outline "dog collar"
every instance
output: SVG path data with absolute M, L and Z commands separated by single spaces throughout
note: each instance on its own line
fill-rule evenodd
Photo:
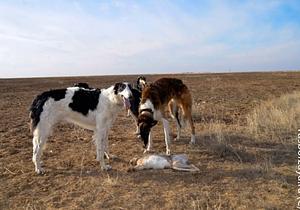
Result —
M 146 109 L 142 109 L 139 111 L 139 115 L 140 114 L 145 111 L 146 112 L 150 112 L 152 115 L 153 113 L 152 109 L 148 108 L 144 108 Z

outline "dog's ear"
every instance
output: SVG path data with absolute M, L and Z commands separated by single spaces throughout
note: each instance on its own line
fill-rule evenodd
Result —
M 153 120 L 151 124 L 151 126 L 155 126 L 158 122 L 157 120 Z
M 128 84 L 128 87 L 131 91 L 133 89 L 131 84 Z
M 137 87 L 142 90 L 147 84 L 146 79 L 144 76 L 139 76 L 137 79 Z M 142 81 L 144 82 L 141 82 Z
M 138 126 L 141 122 L 141 119 L 139 117 L 138 120 Z
M 114 93 L 117 94 L 118 92 L 119 87 L 123 84 L 121 83 L 115 83 L 114 88 Z

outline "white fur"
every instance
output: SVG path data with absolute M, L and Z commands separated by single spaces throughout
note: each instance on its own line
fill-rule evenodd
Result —
M 153 119 L 158 121 L 158 120 L 162 121 L 164 129 L 165 140 L 166 148 L 166 154 L 169 155 L 170 155 L 170 132 L 169 123 L 167 119 L 163 118 L 161 112 L 158 110 L 154 109 L 154 106 L 150 99 L 147 99 L 144 103 L 140 105 L 140 110 L 147 109 L 151 109 L 153 112 Z M 143 152 L 145 153 L 151 150 L 151 146 L 152 142 L 151 131 L 149 134 L 148 140 L 148 144 L 146 150 Z
M 154 106 L 152 102 L 151 103 L 150 99 L 148 99 L 145 101 L 146 102 L 140 105 L 140 110 L 147 109 L 149 109 L 154 110 Z
M 148 99 L 145 101 L 146 102 L 140 105 L 140 110 L 147 109 L 151 109 L 153 112 L 153 119 L 158 121 L 162 119 L 162 113 L 158 110 L 155 109 L 153 103 L 149 100 L 151 99 Z
M 135 170 L 154 169 L 166 169 L 171 168 L 175 170 L 184 171 L 195 172 L 200 170 L 197 167 L 193 165 L 188 163 L 188 158 L 186 154 L 182 154 L 166 156 L 167 155 L 150 154 L 152 155 L 147 155 L 139 159 L 135 158 L 129 162 L 133 163 L 137 163 L 136 164 L 133 169 Z
M 162 119 L 164 130 L 165 138 L 166 150 L 166 154 L 169 155 L 170 155 L 170 131 L 169 124 L 168 120 L 164 119 L 163 117 Z
M 170 162 L 164 157 L 159 155 L 150 155 L 145 158 L 141 160 L 143 161 L 140 161 L 140 166 L 144 167 L 142 168 L 145 169 L 159 169 L 170 168 L 171 166 Z
M 147 147 L 144 151 L 144 153 L 150 152 L 152 144 L 152 135 L 151 131 L 149 132 L 148 141 Z
M 43 110 L 40 116 L 40 120 L 33 132 L 33 155 L 32 159 L 35 166 L 35 170 L 38 174 L 43 172 L 40 162 L 42 153 L 42 149 L 48 138 L 54 125 L 61 121 L 65 121 L 73 123 L 87 129 L 94 131 L 93 139 L 94 139 L 96 146 L 97 160 L 99 160 L 102 169 L 108 169 L 112 168 L 104 163 L 104 152 L 108 157 L 108 132 L 116 118 L 123 105 L 122 97 L 130 98 L 131 92 L 127 85 L 124 90 L 116 95 L 112 86 L 106 89 L 102 89 L 99 97 L 99 101 L 96 110 L 91 111 L 86 115 L 72 110 L 68 105 L 72 102 L 72 98 L 75 92 L 80 87 L 72 87 L 67 89 L 65 97 L 59 101 L 55 101 L 54 99 L 50 98 L 46 101 L 43 107 Z

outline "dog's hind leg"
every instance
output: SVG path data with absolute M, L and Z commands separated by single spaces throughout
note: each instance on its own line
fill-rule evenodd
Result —
M 182 116 L 184 120 L 184 121 L 188 121 L 191 129 L 191 139 L 190 143 L 193 144 L 195 143 L 195 130 L 194 123 L 192 117 L 192 99 L 190 93 L 186 94 L 183 96 L 184 100 L 182 100 L 181 111 L 182 109 Z
M 180 139 L 181 135 L 181 126 L 179 116 L 179 110 L 177 110 L 176 114 L 175 112 L 176 121 L 177 131 L 177 135 L 175 139 L 174 140 L 176 141 Z
M 191 139 L 190 143 L 193 144 L 195 144 L 195 131 L 194 122 L 193 121 L 191 111 L 188 116 L 188 120 L 191 128 Z
M 170 113 L 172 118 L 175 119 L 176 123 L 177 131 L 177 135 L 175 139 L 173 140 L 175 141 L 179 140 L 181 135 L 181 128 L 182 126 L 180 122 L 179 115 L 179 108 L 175 101 L 172 99 L 168 104 L 169 111 Z
M 170 136 L 169 131 L 170 133 L 169 124 L 168 120 L 167 120 L 163 118 L 162 119 L 164 130 L 165 138 L 166 150 L 166 154 L 169 155 L 171 154 L 170 149 Z
M 32 160 L 35 166 L 35 171 L 37 174 L 41 174 L 45 172 L 41 166 L 41 158 L 43 150 L 43 146 L 44 147 L 49 135 L 50 135 L 51 131 L 51 127 L 49 124 L 40 122 L 33 132 L 33 153 Z
M 191 132 L 191 139 L 190 143 L 193 144 L 195 144 L 195 130 L 194 123 L 192 118 L 191 109 L 187 109 L 186 111 L 185 109 L 184 117 L 185 121 L 188 121 L 190 126 Z

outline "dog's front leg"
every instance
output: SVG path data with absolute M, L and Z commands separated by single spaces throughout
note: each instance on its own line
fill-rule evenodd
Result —
M 150 130 L 148 137 L 148 142 L 147 147 L 144 151 L 144 154 L 148 152 L 150 152 L 152 144 L 152 135 Z
M 105 141 L 104 139 L 105 144 L 105 148 L 104 153 L 105 158 L 108 159 L 108 160 L 117 158 L 117 157 L 116 155 L 112 155 L 109 151 L 109 147 L 108 136 L 108 132 L 110 128 L 109 126 L 106 131 L 105 138 L 104 136 Z
M 134 134 L 137 134 L 135 135 L 139 136 L 140 132 L 138 124 L 138 118 L 134 115 L 130 109 L 128 111 L 128 117 L 129 115 L 133 118 L 134 122 L 135 120 L 136 130 Z
M 105 162 L 104 157 L 106 144 L 107 138 L 105 136 L 106 132 L 107 132 L 105 127 L 97 126 L 96 135 L 95 133 L 96 137 L 95 139 L 96 141 L 97 158 L 100 162 L 100 166 L 102 170 L 107 170 L 111 169 L 111 167 L 110 165 L 106 165 Z
M 100 140 L 97 140 L 101 138 L 97 133 L 97 131 L 94 131 L 93 140 L 95 144 L 96 148 L 96 160 L 99 161 L 100 161 L 100 156 L 99 151 L 101 151 L 97 148 L 100 148 Z M 107 158 L 107 154 L 106 147 L 107 147 L 105 144 L 104 154 L 106 158 L 108 159 L 110 158 Z
M 168 120 L 167 120 L 163 118 L 162 117 L 162 121 L 164 129 L 165 138 L 166 150 L 166 154 L 169 155 L 171 154 L 170 149 L 170 133 L 169 124 Z

